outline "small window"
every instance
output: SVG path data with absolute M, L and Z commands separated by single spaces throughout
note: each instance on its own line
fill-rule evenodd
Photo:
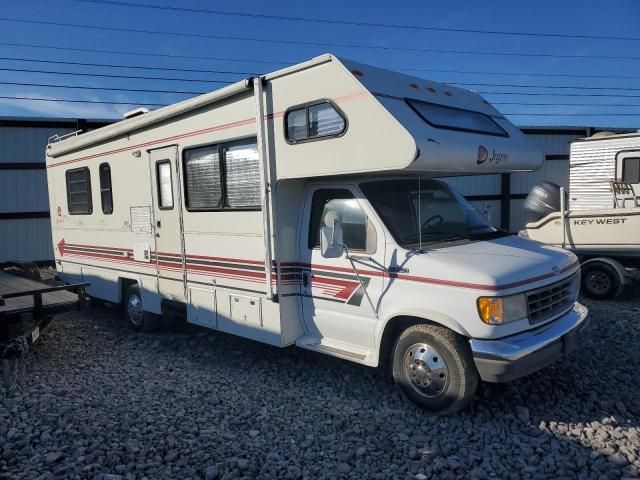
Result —
M 165 210 L 172 209 L 174 204 L 173 195 L 171 164 L 169 160 L 162 160 L 156 163 L 157 184 L 158 200 L 158 205 L 161 210 Z
M 323 225 L 325 215 L 331 210 L 339 213 L 342 221 L 343 237 L 344 242 L 350 250 L 374 253 L 376 249 L 376 233 L 368 218 L 350 191 L 339 189 L 317 190 L 313 195 L 308 244 L 309 249 L 319 248 L 320 242 L 320 229 Z
M 408 105 L 424 120 L 432 126 L 437 128 L 506 137 L 508 136 L 507 132 L 501 127 L 488 115 L 478 112 L 419 101 L 411 99 L 406 99 Z
M 622 170 L 622 182 L 632 184 L 640 184 L 640 158 L 635 157 L 633 158 L 627 158 L 623 159 Z
M 285 128 L 287 141 L 294 143 L 327 137 L 333 137 L 341 135 L 346 131 L 346 120 L 340 111 L 330 101 L 326 101 L 299 107 L 297 107 L 288 111 L 285 116 Z
M 104 214 L 113 214 L 113 204 L 112 191 L 111 174 L 110 167 L 108 163 L 102 163 L 99 168 L 100 188 L 101 196 L 101 200 L 102 210 Z
M 88 167 L 84 167 L 67 171 L 66 175 L 67 197 L 69 214 L 73 215 L 86 214 L 92 214 L 92 202 L 90 172 Z

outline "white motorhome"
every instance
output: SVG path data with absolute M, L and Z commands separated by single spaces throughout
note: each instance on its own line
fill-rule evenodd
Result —
M 573 253 L 509 235 L 493 227 L 460 194 L 432 177 L 534 170 L 542 164 L 542 156 L 521 133 L 479 95 L 453 87 L 325 55 L 267 75 L 245 81 L 87 133 L 49 144 L 47 166 L 57 269 L 62 279 L 90 281 L 89 295 L 125 305 L 130 323 L 139 330 L 154 329 L 161 314 L 183 312 L 188 322 L 279 346 L 295 345 L 373 367 L 389 358 L 396 383 L 409 399 L 432 412 L 449 413 L 463 408 L 474 394 L 478 381 L 503 382 L 534 372 L 575 348 L 588 311 L 577 302 L 579 266 Z
M 535 186 L 524 205 L 532 207 L 532 217 L 521 234 L 527 238 L 569 249 L 578 256 L 582 264 L 582 280 L 583 290 L 587 295 L 600 299 L 615 297 L 622 293 L 624 285 L 640 279 L 640 133 L 614 134 L 610 132 L 602 132 L 593 136 L 572 142 L 570 153 L 570 182 L 568 192 L 556 195 L 547 189 L 556 190 L 560 187 L 548 184 Z

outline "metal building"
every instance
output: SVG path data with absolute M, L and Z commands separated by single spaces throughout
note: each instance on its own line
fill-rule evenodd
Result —
M 106 125 L 110 121 L 101 120 L 25 118 L 0 117 L 0 263 L 12 260 L 24 260 L 44 262 L 53 260 L 44 152 L 49 136 L 62 135 L 79 130 L 93 129 Z
M 79 130 L 83 131 L 98 128 L 111 122 L 110 120 L 32 119 L 0 117 L 0 263 L 12 260 L 24 260 L 44 262 L 53 260 L 44 154 L 48 138 L 54 135 L 62 135 Z M 518 231 L 524 224 L 523 202 L 533 185 L 541 180 L 550 180 L 568 188 L 569 170 L 569 143 L 575 139 L 587 137 L 599 131 L 610 130 L 622 133 L 632 130 L 609 129 L 586 127 L 523 127 L 523 132 L 544 152 L 546 160 L 542 168 L 536 172 L 466 177 L 450 177 L 445 179 L 458 189 L 482 211 L 486 212 L 493 224 L 512 231 Z

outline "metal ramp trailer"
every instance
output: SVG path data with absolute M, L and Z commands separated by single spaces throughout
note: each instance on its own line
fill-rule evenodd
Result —
M 41 333 L 51 322 L 55 315 L 69 311 L 80 309 L 84 301 L 84 290 L 89 283 L 68 284 L 54 280 L 42 280 L 36 267 L 32 264 L 8 263 L 0 269 L 0 356 L 4 373 L 5 384 L 8 383 L 11 360 L 25 356 L 30 345 L 37 341 Z

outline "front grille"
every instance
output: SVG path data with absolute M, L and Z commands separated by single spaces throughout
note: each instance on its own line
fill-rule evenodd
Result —
M 536 324 L 554 318 L 564 313 L 570 309 L 576 300 L 578 291 L 578 274 L 575 275 L 556 283 L 532 291 L 527 293 L 529 316 L 529 323 Z

